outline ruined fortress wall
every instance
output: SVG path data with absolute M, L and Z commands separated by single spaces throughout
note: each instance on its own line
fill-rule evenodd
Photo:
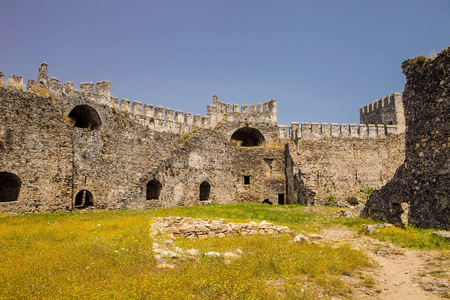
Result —
M 243 105 L 220 102 L 217 96 L 213 95 L 213 104 L 207 106 L 207 114 L 215 124 L 225 120 L 233 122 L 249 123 L 254 124 L 264 124 L 277 125 L 277 106 L 276 101 L 272 99 L 264 103 L 250 104 L 251 105 L 243 104 Z
M 185 205 L 200 204 L 200 186 L 203 182 L 207 182 L 210 186 L 210 192 L 207 200 L 218 203 L 228 203 L 232 202 L 231 192 L 232 188 L 232 181 L 230 176 L 232 149 L 229 141 L 225 140 L 222 134 L 215 131 L 206 129 L 198 132 L 189 138 L 170 154 L 171 156 L 159 164 L 151 173 L 149 179 L 155 179 L 162 183 L 161 195 L 159 199 L 149 200 L 156 207 L 161 207 Z
M 27 80 L 27 92 L 21 91 L 24 87 L 22 78 L 11 74 L 8 79 L 8 89 L 1 89 L 6 95 L 1 107 L 4 117 L 1 132 L 7 147 L 0 159 L 0 177 L 2 181 L 2 194 L 10 194 L 10 181 L 23 182 L 18 199 L 1 199 L 2 212 L 50 211 L 69 210 L 76 208 L 79 195 L 84 195 L 92 201 L 94 207 L 117 209 L 181 205 L 199 202 L 199 182 L 208 182 L 210 186 L 209 200 L 221 203 L 236 201 L 261 201 L 265 191 L 272 191 L 272 200 L 276 199 L 277 193 L 284 193 L 282 151 L 274 155 L 273 150 L 254 148 L 256 156 L 230 145 L 230 135 L 241 127 L 252 126 L 262 134 L 266 142 L 279 141 L 276 120 L 276 102 L 272 100 L 263 104 L 238 107 L 220 103 L 216 96 L 204 117 L 183 112 L 124 99 L 120 101 L 111 94 L 111 85 L 108 80 L 96 83 L 82 82 L 78 91 L 72 81 L 61 84 L 57 78 L 47 76 L 47 66 L 44 62 L 39 69 L 37 80 Z M 156 200 L 149 199 L 148 184 L 151 180 L 156 180 L 163 185 Z M 236 186 L 242 183 L 242 172 L 254 176 L 249 186 L 236 190 Z M 275 159 L 272 165 L 275 179 L 267 175 L 268 164 L 263 158 Z M 211 131 L 207 129 L 224 122 L 226 130 Z M 4 74 L 0 73 L 0 84 L 4 84 Z M 184 142 L 184 137 L 188 134 L 193 137 Z M 247 165 L 243 172 L 240 163 Z M 38 98 L 35 93 L 47 95 Z M 14 125 L 15 118 L 21 121 Z
M 121 111 L 114 111 L 107 107 L 102 107 L 91 104 L 97 111 L 103 120 L 101 130 L 91 130 L 75 127 L 73 135 L 75 176 L 74 177 L 74 196 L 81 190 L 87 190 L 91 192 L 94 198 L 94 203 L 97 208 L 112 208 L 116 209 L 133 208 L 146 208 L 150 205 L 146 199 L 146 187 L 150 171 L 158 165 L 161 161 L 169 156 L 170 152 L 175 146 L 180 136 L 170 132 L 160 132 L 154 131 L 130 118 L 129 113 Z
M 420 57 L 406 61 L 401 65 L 407 80 L 403 96 L 406 124 L 406 153 L 405 162 L 397 171 L 392 181 L 381 189 L 373 193 L 362 212 L 362 216 L 389 221 L 395 223 L 401 223 L 400 216 L 402 212 L 401 203 L 406 202 L 410 205 L 409 209 L 408 222 L 419 227 L 450 228 L 450 168 L 449 145 L 450 139 L 450 102 L 449 98 L 450 88 L 450 46 L 433 58 L 428 59 Z
M 324 203 L 328 195 L 341 199 L 353 196 L 362 197 L 361 189 L 380 187 L 393 177 L 395 171 L 404 160 L 404 135 L 388 135 L 383 138 L 342 138 L 298 139 L 295 151 L 290 147 L 288 163 L 292 164 L 292 173 L 288 177 L 289 203 L 315 204 Z
M 64 122 L 62 107 L 56 103 L 54 98 L 47 98 L 15 89 L 0 87 L 0 172 L 11 173 L 15 175 L 20 185 L 20 190 L 17 201 L 9 202 L 0 202 L 0 213 L 9 212 L 22 212 L 68 210 L 71 204 L 73 167 L 71 135 L 72 128 Z M 4 189 L 10 185 L 2 181 L 2 198 L 6 194 Z
M 151 174 L 148 179 L 157 179 L 162 185 L 161 195 L 159 199 L 149 200 L 154 207 L 163 207 L 185 205 L 197 205 L 203 203 L 200 199 L 200 185 L 206 181 L 210 186 L 210 193 L 207 200 L 214 203 L 261 202 L 265 199 L 269 199 L 275 204 L 278 200 L 278 194 L 285 194 L 283 148 L 275 148 L 255 147 L 249 148 L 232 146 L 229 140 L 220 132 L 212 130 L 204 129 L 189 137 L 185 142 L 172 152 L 171 156 L 163 161 Z M 249 177 L 249 183 L 245 183 L 245 176 Z
M 404 109 L 400 93 L 394 93 L 369 104 L 365 106 L 360 109 L 360 124 L 380 124 L 397 125 L 400 134 L 405 131 L 405 126 Z
M 96 86 L 98 93 L 93 93 L 93 84 L 82 84 L 79 92 L 74 90 L 73 84 L 69 83 L 61 85 L 53 77 L 48 80 L 28 81 L 28 92 L 20 91 L 23 87 L 23 78 L 13 75 L 8 78 L 8 88 L 2 88 L 1 114 L 3 116 L 0 132 L 4 132 L 5 143 L 0 161 L 0 171 L 14 174 L 22 182 L 19 199 L 0 201 L 1 212 L 53 211 L 72 210 L 76 196 L 82 189 L 92 193 L 94 206 L 98 208 L 124 208 L 145 207 L 149 205 L 145 193 L 148 173 L 164 159 L 168 157 L 179 139 L 178 128 L 169 126 L 175 122 L 164 120 L 155 120 L 151 122 L 143 115 L 135 112 L 122 110 L 108 102 L 110 87 L 102 82 Z M 87 128 L 74 127 L 74 121 L 70 116 L 77 107 L 89 108 L 81 111 L 82 119 L 92 110 L 97 119 Z M 35 92 L 50 93 L 52 97 L 38 97 Z M 193 124 L 188 130 L 193 130 L 197 128 Z M 10 185 L 2 182 L 2 186 Z
M 286 204 L 286 186 L 285 165 L 284 148 L 279 146 L 277 147 L 262 147 L 254 148 L 240 147 L 234 148 L 234 153 L 233 157 L 231 174 L 233 175 L 233 198 L 235 202 L 260 202 L 267 200 L 274 204 Z M 246 175 L 248 181 L 246 182 Z M 283 203 L 278 201 L 284 201 Z

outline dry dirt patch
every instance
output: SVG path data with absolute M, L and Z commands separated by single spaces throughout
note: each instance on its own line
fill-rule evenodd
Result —
M 355 298 L 360 299 L 409 299 L 407 300 L 441 299 L 450 294 L 450 252 L 425 250 L 405 249 L 397 247 L 389 243 L 379 241 L 368 236 L 360 236 L 356 233 L 344 227 L 323 230 L 323 235 L 326 240 L 338 243 L 349 243 L 363 250 L 374 260 L 376 267 L 372 270 L 365 271 L 360 275 L 369 278 L 373 278 L 374 282 L 372 286 L 369 279 L 367 286 L 355 286 Z M 350 277 L 348 283 L 352 283 Z

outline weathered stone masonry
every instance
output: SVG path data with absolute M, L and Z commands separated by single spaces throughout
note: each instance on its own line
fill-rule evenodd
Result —
M 23 78 L 10 75 L 6 86 L 0 87 L 0 213 L 13 213 L 52 211 L 68 211 L 91 206 L 102 209 L 146 209 L 156 207 L 199 204 L 205 201 L 216 203 L 247 202 L 266 202 L 275 204 L 296 203 L 312 204 L 322 203 L 329 194 L 340 198 L 359 195 L 361 188 L 382 186 L 391 178 L 395 170 L 403 161 L 404 151 L 398 111 L 401 103 L 396 95 L 392 95 L 368 115 L 361 119 L 361 126 L 351 125 L 293 123 L 289 126 L 278 124 L 276 100 L 246 106 L 221 102 L 216 95 L 207 109 L 207 116 L 201 116 L 125 99 L 119 100 L 111 94 L 110 81 L 82 82 L 78 92 L 72 82 L 61 84 L 58 79 L 47 76 L 47 66 L 44 62 L 38 70 L 38 80 L 27 80 L 27 92 L 23 91 Z M 0 84 L 4 85 L 4 75 L 0 72 Z
M 361 215 L 396 223 L 400 223 L 403 210 L 401 204 L 405 203 L 409 204 L 408 222 L 420 227 L 450 228 L 450 160 L 449 156 L 450 136 L 450 103 L 449 99 L 450 87 L 450 47 L 431 59 L 423 57 L 407 60 L 401 65 L 407 80 L 403 96 L 405 108 L 406 132 L 406 153 L 405 162 L 398 169 L 392 180 L 381 189 L 373 193 Z

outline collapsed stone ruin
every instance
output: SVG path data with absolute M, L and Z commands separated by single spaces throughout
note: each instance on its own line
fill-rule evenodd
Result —
M 363 211 L 361 216 L 388 221 L 392 223 L 401 223 L 402 204 L 406 203 L 409 207 L 408 222 L 416 226 L 449 229 L 450 225 L 450 117 L 450 103 L 449 99 L 450 89 L 450 47 L 432 58 L 419 57 L 405 61 L 401 66 L 406 77 L 406 83 L 403 95 L 403 100 L 406 120 L 405 161 L 397 170 L 391 181 L 379 190 L 375 191 L 369 199 Z

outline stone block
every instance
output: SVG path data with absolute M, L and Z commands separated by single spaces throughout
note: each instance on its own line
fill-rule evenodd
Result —
M 80 92 L 85 93 L 93 93 L 94 91 L 94 84 L 91 82 L 84 82 L 80 83 Z
M 133 101 L 132 106 L 132 113 L 138 115 L 142 115 L 143 104 L 141 102 L 137 101 Z
M 126 99 L 122 99 L 120 103 L 120 110 L 123 111 L 130 112 L 130 100 Z
M 111 83 L 109 80 L 105 80 L 103 81 L 97 82 L 96 85 L 95 90 L 97 94 L 109 97 L 111 96 Z
M 143 110 L 144 114 L 145 117 L 152 118 L 154 117 L 154 109 L 153 105 L 149 104 L 144 104 Z

